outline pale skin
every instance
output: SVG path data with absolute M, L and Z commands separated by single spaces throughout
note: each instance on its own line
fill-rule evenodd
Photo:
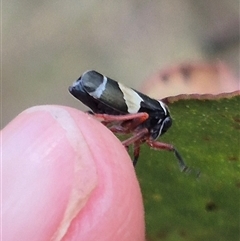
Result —
M 59 106 L 41 106 L 31 108 L 23 112 L 7 125 L 1 132 L 2 142 L 2 239 L 8 241 L 30 240 L 35 241 L 77 240 L 90 241 L 113 241 L 143 241 L 145 237 L 143 204 L 140 189 L 130 157 L 121 143 L 107 128 L 90 116 L 75 109 Z

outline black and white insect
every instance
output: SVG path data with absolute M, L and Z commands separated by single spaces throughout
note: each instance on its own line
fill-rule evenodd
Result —
M 132 136 L 121 143 L 126 147 L 127 151 L 132 143 L 134 155 L 133 164 L 135 166 L 139 158 L 140 148 L 141 144 L 145 143 L 154 149 L 172 151 L 178 160 L 181 171 L 185 171 L 188 169 L 179 153 L 173 145 L 156 141 L 158 137 L 162 135 L 171 127 L 172 123 L 168 107 L 162 101 L 153 99 L 131 88 L 127 87 L 120 83 L 93 70 L 89 70 L 82 74 L 73 85 L 69 87 L 69 92 L 76 98 L 91 109 L 90 113 L 92 114 L 111 130 L 112 132 L 122 134 L 132 134 Z

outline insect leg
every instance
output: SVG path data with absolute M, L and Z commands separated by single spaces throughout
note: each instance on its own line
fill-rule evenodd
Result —
M 145 128 L 136 133 L 131 137 L 124 141 L 122 141 L 122 143 L 124 146 L 128 146 L 134 143 L 139 141 L 149 132 L 148 129 Z
M 164 150 L 173 151 L 178 161 L 180 169 L 182 172 L 186 172 L 189 169 L 185 163 L 183 159 L 177 150 L 173 145 L 165 143 L 155 141 L 151 141 L 147 140 L 146 143 L 151 147 L 154 149 L 160 150 Z
M 140 152 L 140 148 L 141 142 L 142 142 L 144 137 L 148 132 L 149 131 L 145 128 L 143 129 L 131 137 L 121 143 L 126 147 L 127 151 L 129 149 L 129 145 L 133 144 L 134 146 L 134 152 L 133 165 L 136 166 L 139 156 Z
M 133 165 L 136 166 L 139 156 L 140 152 L 140 143 L 138 142 L 136 143 L 134 143 L 134 154 Z
M 94 115 L 97 119 L 114 133 L 120 133 L 125 134 L 133 132 L 139 125 L 147 119 L 148 119 L 149 115 L 147 113 L 143 112 L 139 113 L 133 114 L 120 115 L 116 116 L 117 115 L 99 114 L 94 114 Z
M 135 129 L 143 122 L 147 119 L 148 119 L 149 115 L 144 112 L 140 112 L 142 113 L 131 114 L 121 115 L 115 116 L 117 115 L 99 114 L 94 114 L 95 117 L 101 121 L 114 133 L 125 133 L 123 134 L 129 133 Z M 144 136 L 149 133 L 148 128 L 144 128 L 134 134 L 133 136 L 122 142 L 122 143 L 128 151 L 130 145 L 134 143 L 134 154 L 133 165 L 135 166 L 138 160 L 139 155 L 140 151 L 140 146 L 141 142 L 145 141 L 145 140 Z M 110 123 L 113 122 L 113 126 L 108 126 L 108 123 L 112 124 Z M 114 125 L 114 122 L 119 122 L 119 124 Z
M 141 113 L 131 114 L 121 115 L 117 115 L 99 114 L 92 114 L 99 120 L 105 122 L 122 121 L 135 120 L 136 122 L 136 126 L 140 124 L 146 120 L 149 116 L 148 114 L 144 112 L 139 112 Z

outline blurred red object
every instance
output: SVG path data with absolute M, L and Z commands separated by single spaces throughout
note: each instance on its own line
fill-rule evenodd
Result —
M 180 64 L 158 72 L 154 74 L 144 82 L 140 90 L 141 91 L 149 96 L 157 99 L 161 99 L 170 96 L 175 96 L 181 94 L 216 94 L 227 93 L 235 91 L 240 89 L 239 85 L 239 81 L 234 75 L 228 67 L 223 63 L 219 62 L 214 64 L 204 63 L 190 63 Z

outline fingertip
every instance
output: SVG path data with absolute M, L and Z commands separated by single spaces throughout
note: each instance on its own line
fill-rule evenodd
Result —
M 81 112 L 71 108 L 55 106 L 41 106 L 28 109 L 20 115 L 3 130 L 6 150 L 16 146 L 16 151 L 11 153 L 5 152 L 6 173 L 3 179 L 5 183 L 4 195 L 6 211 L 10 212 L 5 223 L 7 227 L 13 227 L 11 221 L 18 211 L 22 215 L 18 215 L 18 220 L 14 223 L 16 230 L 14 237 L 21 237 L 25 240 L 29 240 L 30 235 L 34 233 L 34 237 L 49 238 L 56 240 L 72 237 L 90 240 L 107 240 L 104 233 L 111 231 L 110 240 L 136 240 L 144 240 L 143 208 L 140 190 L 132 165 L 126 152 L 121 144 L 110 131 L 91 117 Z M 20 202 L 13 211 L 12 203 L 25 198 L 25 203 Z M 24 187 L 20 192 L 15 190 L 20 186 Z M 28 226 L 28 232 L 22 228 Z M 28 209 L 27 215 L 22 211 Z
M 92 152 L 93 157 L 98 173 L 98 184 L 91 197 L 86 205 L 73 222 L 68 234 L 72 237 L 79 234 L 83 240 L 122 240 L 144 240 L 144 235 L 145 231 L 144 224 L 144 215 L 143 206 L 140 188 L 136 176 L 131 159 L 122 144 L 112 133 L 101 124 L 95 121 L 91 116 L 83 114 L 71 108 L 73 119 L 77 120 L 79 115 L 84 115 L 84 118 L 77 122 L 82 133 Z M 82 224 L 81 229 L 77 229 L 79 222 Z M 108 237 L 105 236 L 108 232 Z
M 87 148 L 79 154 L 78 148 L 82 148 L 86 144 L 77 126 L 73 127 L 74 123 L 71 117 L 65 109 L 57 106 L 41 106 L 28 109 L 22 113 L 7 126 L 3 131 L 3 195 L 4 232 L 6 240 L 33 240 L 32 235 L 40 240 L 44 239 L 49 240 L 61 231 L 66 232 L 70 222 L 87 201 L 92 191 L 97 184 L 97 180 L 96 169 L 90 154 Z M 77 140 L 72 140 L 74 136 Z

